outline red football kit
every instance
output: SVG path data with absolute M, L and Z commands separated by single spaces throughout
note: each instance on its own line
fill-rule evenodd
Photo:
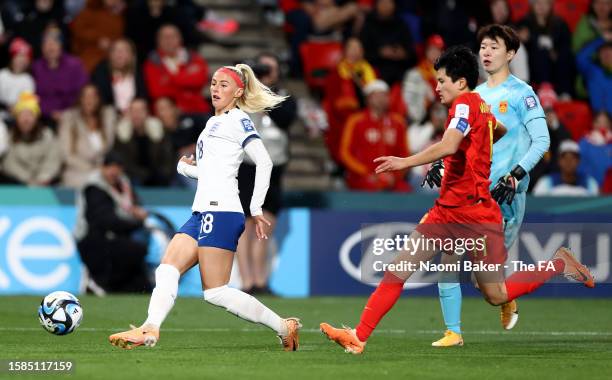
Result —
M 499 270 L 493 273 L 487 282 L 505 282 L 508 302 L 535 290 L 555 275 L 563 272 L 564 264 L 562 260 L 553 260 L 554 270 L 543 270 L 516 272 L 504 280 L 503 265 L 507 256 L 502 228 L 502 218 L 499 206 L 492 198 L 489 191 L 489 180 L 493 140 L 493 131 L 496 125 L 496 120 L 485 103 L 477 93 L 466 93 L 457 97 L 452 104 L 446 124 L 446 128 L 455 128 L 462 133 L 464 137 L 456 153 L 444 159 L 445 170 L 439 198 L 417 227 L 417 231 L 429 238 L 485 238 L 487 248 L 483 251 L 474 251 L 470 253 L 471 259 L 488 264 L 500 264 Z M 382 318 L 393 306 L 401 295 L 405 281 L 388 270 L 376 289 L 371 295 L 356 327 L 356 334 L 359 340 L 363 342 L 367 340 Z
M 492 198 L 489 190 L 490 182 L 489 178 L 492 154 L 493 134 L 497 121 L 479 94 L 471 92 L 458 96 L 452 104 L 447 118 L 446 129 L 455 128 L 464 136 L 456 153 L 443 159 L 445 169 L 441 187 L 440 195 L 435 204 L 424 217 L 417 230 L 428 237 L 449 238 L 467 238 L 478 239 L 486 236 L 487 248 L 485 252 L 471 252 L 475 255 L 472 259 L 483 260 L 489 263 L 503 263 L 506 259 L 506 253 L 503 243 L 502 218 L 500 208 Z

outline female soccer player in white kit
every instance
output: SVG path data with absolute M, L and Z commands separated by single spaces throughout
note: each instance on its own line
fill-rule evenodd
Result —
M 111 335 L 109 339 L 112 345 L 127 349 L 142 345 L 154 346 L 159 339 L 160 326 L 174 305 L 180 276 L 192 267 L 199 263 L 205 301 L 224 308 L 229 312 L 243 319 L 269 327 L 277 333 L 285 351 L 295 351 L 298 347 L 298 331 L 301 325 L 297 318 L 282 318 L 253 297 L 239 290 L 227 286 L 239 237 L 243 232 L 245 219 L 238 193 L 237 172 L 246 152 L 256 165 L 256 174 L 254 190 L 249 208 L 256 224 L 257 238 L 267 239 L 266 230 L 270 224 L 263 216 L 262 207 L 269 184 L 272 162 L 246 111 L 253 113 L 272 108 L 286 98 L 275 94 L 258 81 L 250 67 L 244 64 L 233 66 L 225 66 L 216 71 L 212 79 L 210 88 L 215 115 L 209 119 L 196 144 L 196 166 L 192 158 L 182 157 L 177 167 L 178 173 L 199 180 L 192 208 L 193 214 L 172 239 L 159 266 L 155 272 L 156 286 L 152 293 L 148 310 L 148 317 L 141 327 L 132 326 L 132 330 Z

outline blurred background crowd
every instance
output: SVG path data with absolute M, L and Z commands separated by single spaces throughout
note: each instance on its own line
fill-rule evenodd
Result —
M 520 35 L 522 46 L 511 67 L 514 74 L 532 85 L 545 109 L 551 137 L 551 148 L 532 173 L 530 190 L 536 195 L 594 195 L 612 192 L 612 0 L 166 0 L 4 0 L 0 8 L 0 183 L 81 188 L 91 173 L 100 168 L 109 150 L 121 156 L 126 175 L 136 186 L 193 187 L 195 183 L 177 177 L 175 167 L 179 156 L 192 154 L 195 142 L 210 115 L 208 87 L 213 70 L 225 64 L 249 62 L 263 82 L 278 92 L 293 94 L 292 100 L 270 114 L 252 115 L 275 163 L 273 200 L 268 203 L 274 213 L 280 208 L 281 185 L 297 190 L 337 190 L 419 192 L 426 166 L 396 175 L 373 175 L 372 158 L 382 155 L 405 155 L 416 152 L 441 139 L 447 111 L 436 99 L 433 63 L 446 47 L 463 43 L 476 50 L 477 28 L 492 22 L 514 26 Z M 247 163 L 240 169 L 243 182 L 251 181 L 254 168 Z

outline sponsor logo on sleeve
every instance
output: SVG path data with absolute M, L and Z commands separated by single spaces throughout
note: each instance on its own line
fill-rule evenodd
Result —
M 528 96 L 526 97 L 525 98 L 525 104 L 528 110 L 531 110 L 536 108 L 537 106 L 537 102 L 534 96 Z
M 468 119 L 469 117 L 469 106 L 466 104 L 457 104 L 455 108 L 455 117 Z
M 242 118 L 241 121 L 244 131 L 248 133 L 248 132 L 252 132 L 255 130 L 254 127 L 254 126 L 251 120 L 247 118 Z

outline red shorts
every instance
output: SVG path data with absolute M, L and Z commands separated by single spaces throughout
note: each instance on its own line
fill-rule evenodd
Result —
M 504 244 L 504 238 L 501 212 L 498 204 L 491 200 L 485 200 L 472 205 L 453 207 L 442 206 L 436 203 L 422 219 L 416 230 L 428 238 L 447 240 L 452 239 L 456 247 L 454 251 L 458 254 L 468 253 L 473 261 L 481 261 L 488 264 L 504 264 L 507 258 L 507 254 Z

